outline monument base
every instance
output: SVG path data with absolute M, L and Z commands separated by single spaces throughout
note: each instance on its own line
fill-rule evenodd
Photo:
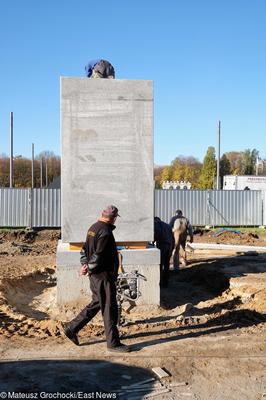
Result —
M 87 276 L 80 276 L 80 254 L 79 250 L 69 250 L 69 243 L 63 243 L 59 241 L 57 249 L 57 302 L 58 306 L 63 306 L 72 305 L 78 303 L 84 303 L 84 298 L 91 299 L 91 294 L 89 284 L 89 280 Z M 136 304 L 143 305 L 160 305 L 160 288 L 159 284 L 160 278 L 160 251 L 154 247 L 149 249 L 124 249 L 119 252 L 122 254 L 122 264 L 125 272 L 130 272 L 136 270 L 146 277 L 147 281 L 140 280 L 140 287 L 141 295 Z

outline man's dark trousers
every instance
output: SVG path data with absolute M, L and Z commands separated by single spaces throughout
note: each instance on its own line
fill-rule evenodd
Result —
M 161 280 L 161 285 L 163 286 L 167 286 L 169 277 L 169 272 L 170 260 L 172 251 L 172 247 L 170 246 L 163 246 L 163 247 L 160 251 L 160 260 Z
M 120 345 L 119 333 L 117 328 L 118 316 L 118 311 L 116 297 L 116 287 L 114 278 L 111 273 L 106 271 L 99 273 L 90 275 L 90 287 L 92 294 L 92 302 L 84 308 L 68 325 L 72 332 L 76 333 L 80 330 L 101 310 L 103 317 L 106 337 L 107 347 L 114 347 Z

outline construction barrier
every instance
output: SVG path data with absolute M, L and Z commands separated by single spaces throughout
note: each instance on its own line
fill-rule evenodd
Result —
M 160 217 L 163 221 L 168 222 L 178 208 L 182 210 L 184 215 L 188 217 L 192 225 L 197 226 L 255 226 L 266 225 L 266 214 L 265 210 L 266 198 L 266 192 L 249 190 L 250 191 L 210 190 L 162 190 L 156 189 L 154 193 L 154 215 Z M 61 226 L 61 189 L 38 189 L 0 188 L 0 227 L 45 227 L 52 228 Z

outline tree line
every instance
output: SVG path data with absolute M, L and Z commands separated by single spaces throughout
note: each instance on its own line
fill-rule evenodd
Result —
M 155 188 L 161 188 L 164 181 L 189 181 L 192 185 L 192 189 L 213 189 L 215 186 L 217 170 L 217 161 L 214 147 L 210 146 L 207 151 L 202 164 L 199 160 L 192 156 L 187 157 L 181 156 L 176 157 L 171 163 L 170 165 L 156 167 L 154 171 L 155 183 Z M 220 160 L 220 183 L 222 188 L 223 182 L 223 177 L 226 175 L 254 175 L 256 171 L 256 161 L 259 155 L 259 151 L 255 149 L 248 149 L 244 151 L 235 151 L 224 153 Z
M 60 176 L 60 156 L 55 155 L 52 151 L 43 151 L 34 158 L 34 187 L 47 187 L 56 177 Z M 18 188 L 26 188 L 32 186 L 32 160 L 22 156 L 15 156 L 13 160 L 13 187 Z M 10 160 L 8 156 L 3 153 L 0 157 L 0 187 L 9 187 L 10 183 Z
M 211 189 L 215 187 L 217 162 L 214 147 L 210 146 L 207 151 L 202 163 L 193 156 L 178 156 L 172 161 L 170 165 L 155 167 L 154 171 L 155 183 L 155 188 L 161 188 L 164 181 L 189 181 L 192 185 L 192 189 Z M 259 151 L 255 149 L 248 149 L 244 151 L 235 151 L 224 153 L 220 160 L 220 166 L 221 188 L 223 183 L 222 180 L 225 175 L 254 175 L 256 170 L 256 160 L 259 155 Z M 34 187 L 47 187 L 56 177 L 60 176 L 60 166 L 61 162 L 60 157 L 49 151 L 44 151 L 36 156 L 34 162 Z M 23 187 L 27 188 L 32 186 L 32 160 L 21 156 L 15 156 L 13 162 L 13 187 L 21 188 Z M 4 154 L 0 156 L 0 187 L 9 187 L 10 181 L 10 164 L 9 157 Z M 46 169 L 47 171 L 47 183 L 46 180 Z

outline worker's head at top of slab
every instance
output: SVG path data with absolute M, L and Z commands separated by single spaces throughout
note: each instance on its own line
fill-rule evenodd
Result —
M 85 67 L 86 76 L 89 78 L 99 78 L 114 79 L 115 77 L 115 72 L 114 68 L 110 62 L 106 60 L 100 59 L 96 59 L 98 60 L 91 60 Z
M 176 211 L 176 215 L 180 217 L 183 215 L 182 210 L 178 209 Z

